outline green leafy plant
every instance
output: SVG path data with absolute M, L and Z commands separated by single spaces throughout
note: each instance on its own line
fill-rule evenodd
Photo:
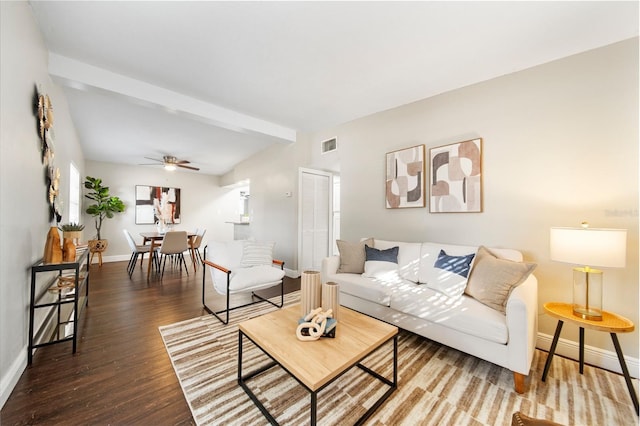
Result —
M 109 187 L 103 186 L 101 178 L 94 178 L 87 175 L 84 185 L 86 189 L 91 190 L 84 196 L 96 203 L 87 206 L 86 213 L 94 217 L 97 234 L 97 239 L 101 240 L 101 227 L 105 218 L 113 218 L 116 213 L 122 213 L 125 209 L 125 204 L 118 197 L 109 195 Z
M 67 224 L 58 225 L 58 229 L 59 229 L 64 232 L 82 231 L 83 230 L 85 226 L 77 223 L 71 222 Z

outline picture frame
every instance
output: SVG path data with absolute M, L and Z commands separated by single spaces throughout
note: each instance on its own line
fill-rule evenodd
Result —
M 482 212 L 483 208 L 482 195 L 482 137 L 470 140 L 454 143 L 430 149 L 430 200 L 429 207 L 430 213 L 447 213 Z
M 180 188 L 165 187 L 141 185 L 135 185 L 135 217 L 136 224 L 155 224 L 161 219 L 160 215 L 164 215 L 164 223 L 169 224 L 179 224 L 181 221 L 181 192 Z
M 425 145 L 418 145 L 412 147 L 386 153 L 385 202 L 386 208 L 392 209 L 401 208 L 408 208 L 425 207 L 426 200 L 425 187 Z

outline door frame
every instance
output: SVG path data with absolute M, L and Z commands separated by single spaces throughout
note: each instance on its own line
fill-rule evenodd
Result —
M 302 244 L 302 182 L 304 174 L 311 174 L 329 177 L 329 182 L 327 195 L 328 199 L 328 215 L 327 219 L 328 225 L 328 241 L 327 252 L 329 256 L 332 254 L 333 233 L 333 221 L 332 217 L 333 213 L 333 173 L 321 170 L 299 167 L 298 170 L 298 210 L 297 214 L 298 222 L 298 257 L 297 267 L 299 275 L 303 273 L 302 258 L 303 260 Z

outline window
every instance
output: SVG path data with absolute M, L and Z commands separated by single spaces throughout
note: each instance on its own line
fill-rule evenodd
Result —
M 72 162 L 70 165 L 69 182 L 70 182 L 69 193 L 69 223 L 80 223 L 80 175 L 78 170 Z

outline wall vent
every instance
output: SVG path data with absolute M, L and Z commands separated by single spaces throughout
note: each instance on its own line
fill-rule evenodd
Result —
M 322 154 L 337 150 L 337 138 L 332 138 L 321 142 L 321 152 Z

